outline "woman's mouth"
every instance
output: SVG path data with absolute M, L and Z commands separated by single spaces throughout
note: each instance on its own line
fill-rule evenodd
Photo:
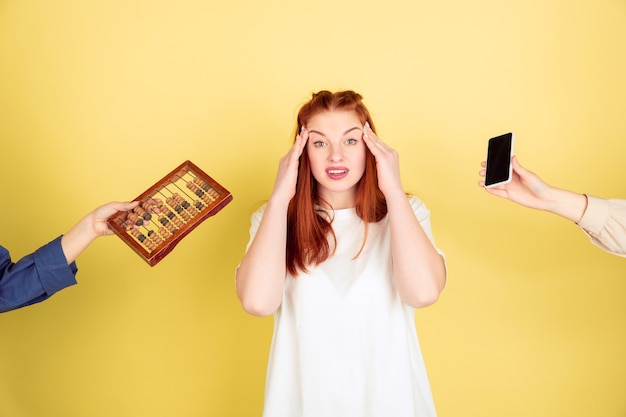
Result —
M 339 167 L 332 167 L 334 168 L 330 168 L 326 169 L 327 176 L 331 179 L 334 180 L 339 180 L 347 176 L 349 171 L 347 168 Z

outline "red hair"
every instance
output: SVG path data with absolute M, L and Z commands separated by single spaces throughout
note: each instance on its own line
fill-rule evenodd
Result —
M 316 210 L 315 206 L 323 204 L 317 192 L 317 183 L 313 176 L 310 166 L 306 145 L 299 160 L 299 169 L 295 195 L 289 204 L 287 216 L 287 231 L 286 266 L 289 273 L 296 277 L 299 270 L 306 272 L 309 265 L 318 265 L 333 255 L 337 243 L 331 224 L 333 219 L 328 217 L 324 211 Z M 355 112 L 363 125 L 367 122 L 375 133 L 374 124 L 360 94 L 348 90 L 339 92 L 321 91 L 312 95 L 312 99 L 300 108 L 297 119 L 296 136 L 312 117 L 321 112 L 337 110 Z M 355 213 L 365 222 L 365 234 L 361 248 L 355 257 L 359 255 L 365 244 L 367 236 L 367 227 L 369 222 L 377 222 L 383 219 L 387 213 L 386 201 L 378 186 L 378 182 L 375 158 L 366 145 L 366 158 L 364 174 L 357 184 Z M 330 246 L 329 237 L 334 241 L 335 245 Z

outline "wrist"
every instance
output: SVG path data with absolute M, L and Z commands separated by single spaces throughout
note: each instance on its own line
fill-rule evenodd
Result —
M 287 211 L 290 203 L 291 199 L 287 199 L 276 196 L 272 195 L 274 196 L 271 196 L 267 203 L 266 211 L 267 210 L 274 210 Z
M 72 262 L 99 236 L 94 226 L 92 217 L 89 215 L 82 219 L 66 233 L 61 237 L 61 245 L 67 260 L 68 264 Z
M 552 189 L 547 210 L 553 213 L 572 221 L 576 223 L 582 218 L 587 205 L 587 199 L 585 195 L 561 189 Z

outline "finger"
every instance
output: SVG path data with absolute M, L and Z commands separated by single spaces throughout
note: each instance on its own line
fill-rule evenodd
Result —
M 302 131 L 296 137 L 292 146 L 286 154 L 280 159 L 279 165 L 297 163 L 303 151 L 304 145 L 306 144 L 306 140 L 303 136 Z
M 486 166 L 486 161 L 482 161 L 480 165 L 481 165 L 481 167 L 485 168 Z
M 381 150 L 386 153 L 392 152 L 393 151 L 391 147 L 389 146 L 376 135 L 371 128 L 370 129 L 368 125 L 368 137 L 372 143 L 374 145 Z
M 126 202 L 122 204 L 124 205 L 126 210 L 132 209 L 138 206 L 140 202 L 138 201 L 134 201 L 130 202 Z
M 533 172 L 523 167 L 519 162 L 516 156 L 511 157 L 511 162 L 514 175 L 520 178 L 525 178 L 536 177 L 537 175 Z
M 309 135 L 309 133 L 307 129 L 303 127 L 302 131 L 300 137 L 301 135 L 302 144 L 302 148 L 305 146 L 308 141 Z
M 375 143 L 382 142 L 371 128 L 368 122 L 367 121 L 363 127 L 363 135 L 372 142 Z
M 370 150 L 375 154 L 384 148 L 385 150 L 384 145 L 381 140 L 380 140 L 369 126 L 367 121 L 363 128 L 363 138 L 366 144 Z
M 302 126 L 300 133 L 297 135 L 295 144 L 294 145 L 294 150 L 296 154 L 296 156 L 298 159 L 301 155 L 306 144 L 308 140 L 308 131 L 303 127 Z
M 507 193 L 505 190 L 498 187 L 496 188 L 484 188 L 486 192 L 487 192 L 498 197 L 505 198 L 507 198 Z
M 140 201 L 134 201 L 132 202 L 112 202 L 103 206 L 96 210 L 96 218 L 103 219 L 107 219 L 117 212 L 122 211 L 128 211 L 134 208 L 139 205 Z
M 513 170 L 517 172 L 523 172 L 527 171 L 526 169 L 522 167 L 518 160 L 516 156 L 515 155 L 511 157 L 511 162 Z
M 139 205 L 140 201 L 135 201 L 131 202 L 112 202 L 111 204 L 111 208 L 112 210 L 121 211 L 126 211 L 131 210 Z

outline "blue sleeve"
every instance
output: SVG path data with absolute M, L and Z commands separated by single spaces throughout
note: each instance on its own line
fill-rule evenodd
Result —
M 68 265 L 61 246 L 61 237 L 59 237 L 30 254 L 13 263 L 8 250 L 0 245 L 0 313 L 26 306 L 43 301 L 50 297 L 55 293 L 69 286 L 76 284 L 76 278 L 77 268 L 75 262 Z

